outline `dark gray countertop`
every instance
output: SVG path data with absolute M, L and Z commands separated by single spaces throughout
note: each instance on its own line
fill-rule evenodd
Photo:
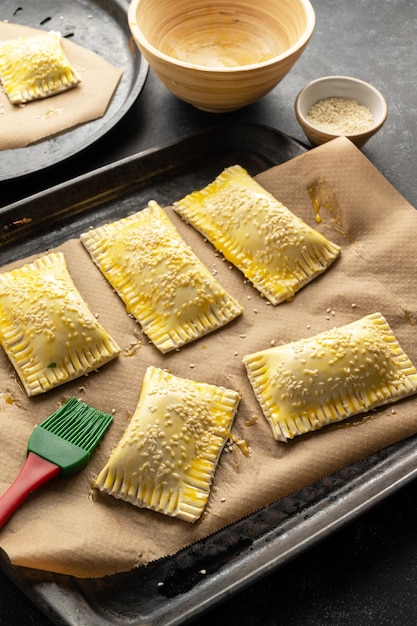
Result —
M 174 140 L 222 121 L 247 120 L 275 127 L 302 141 L 306 141 L 295 119 L 293 105 L 296 95 L 306 82 L 323 75 L 348 74 L 370 82 L 384 93 L 390 112 L 386 124 L 362 151 L 410 203 L 417 207 L 415 128 L 415 107 L 417 100 L 417 8 L 414 0 L 313 0 L 317 21 L 314 37 L 299 62 L 281 83 L 261 101 L 238 112 L 219 117 L 198 111 L 170 95 L 151 72 L 141 95 L 127 115 L 107 136 L 78 156 L 43 173 L 20 180 L 0 184 L 0 202 L 2 206 L 61 181 L 121 158 Z M 197 620 L 196 625 L 222 624 L 318 626 L 401 624 L 417 624 L 417 499 L 415 485 L 409 484 L 378 506 L 280 569 Z M 0 573 L 0 625 L 46 625 L 51 623 L 4 575 Z M 413 242 L 403 242 L 411 248 Z

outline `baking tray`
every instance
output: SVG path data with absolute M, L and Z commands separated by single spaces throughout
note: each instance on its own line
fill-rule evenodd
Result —
M 35 570 L 11 566 L 4 554 L 0 560 L 1 568 L 53 622 L 62 626 L 172 626 L 185 623 L 266 575 L 341 527 L 417 476 L 417 437 L 382 450 L 260 510 L 170 557 L 131 571 L 98 579 L 81 579 Z M 253 175 L 303 153 L 306 147 L 276 130 L 261 125 L 240 123 L 235 125 L 221 125 L 153 150 L 143 152 L 8 206 L 0 212 L 0 264 L 19 259 L 59 244 L 71 237 L 77 236 L 92 224 L 98 225 L 134 212 L 152 198 L 165 205 L 212 180 L 223 167 L 239 163 Z
M 77 44 L 91 50 L 109 62 L 123 70 L 123 74 L 107 110 L 104 116 L 53 137 L 26 147 L 0 152 L 0 181 L 15 179 L 42 170 L 63 161 L 87 148 L 103 136 L 117 124 L 128 111 L 139 95 L 145 83 L 149 67 L 147 62 L 132 43 L 127 17 L 128 0 L 0 0 L 0 20 L 46 30 L 56 30 Z

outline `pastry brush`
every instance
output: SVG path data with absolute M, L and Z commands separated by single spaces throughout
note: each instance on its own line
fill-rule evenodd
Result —
M 93 452 L 111 423 L 113 418 L 109 414 L 96 410 L 87 404 L 72 397 L 60 408 L 51 415 L 43 422 L 35 427 L 28 441 L 26 460 L 15 481 L 0 498 L 0 529 L 27 496 L 47 482 L 57 477 L 69 477 L 81 471 L 88 463 Z

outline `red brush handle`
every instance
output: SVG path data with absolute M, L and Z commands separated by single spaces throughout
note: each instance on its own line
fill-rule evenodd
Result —
M 17 477 L 13 483 L 5 493 L 0 498 L 0 529 L 13 513 L 27 497 L 31 493 L 47 482 L 58 476 L 61 470 L 60 467 L 44 459 L 33 452 L 29 452 L 25 463 Z

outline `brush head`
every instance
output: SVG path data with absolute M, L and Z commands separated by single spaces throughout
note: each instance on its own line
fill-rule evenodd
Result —
M 112 416 L 91 407 L 85 403 L 72 397 L 59 409 L 34 429 L 29 439 L 27 453 L 32 452 L 59 466 L 61 470 L 61 476 L 70 476 L 78 472 L 87 465 L 92 454 L 113 420 Z

